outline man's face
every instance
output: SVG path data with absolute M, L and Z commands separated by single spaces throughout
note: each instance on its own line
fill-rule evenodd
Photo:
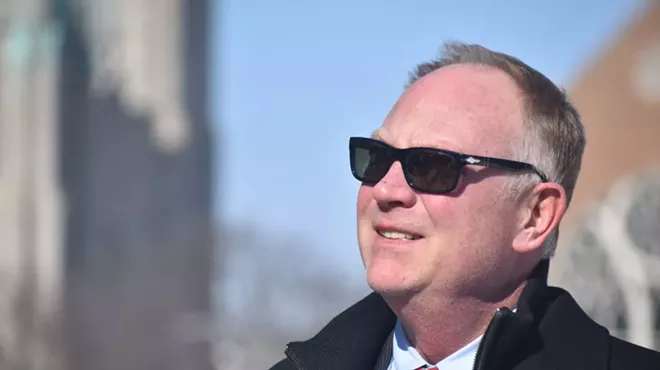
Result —
M 502 191 L 508 173 L 482 167 L 468 166 L 464 168 L 457 189 L 450 194 L 434 195 L 417 192 L 407 185 L 399 162 L 395 162 L 383 179 L 374 186 L 361 185 L 357 199 L 358 236 L 361 255 L 366 268 L 368 283 L 374 290 L 383 294 L 396 295 L 415 293 L 430 289 L 448 296 L 475 296 L 501 285 L 511 272 L 516 259 L 510 245 L 519 228 L 519 204 Z M 463 65 L 443 68 L 424 77 L 406 90 L 375 134 L 376 138 L 398 148 L 419 147 L 434 147 L 476 155 L 511 158 L 513 144 L 519 140 L 523 114 L 522 97 L 512 80 L 502 72 L 479 66 Z M 386 231 L 400 231 L 420 237 L 416 240 L 400 239 Z

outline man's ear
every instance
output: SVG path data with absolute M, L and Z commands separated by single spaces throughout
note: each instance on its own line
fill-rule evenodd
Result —
M 540 249 L 544 242 L 558 226 L 567 208 L 567 197 L 564 189 L 560 184 L 547 182 L 539 184 L 529 193 L 521 203 L 521 213 L 522 217 L 520 230 L 514 239 L 513 248 L 518 252 L 523 253 L 532 252 Z

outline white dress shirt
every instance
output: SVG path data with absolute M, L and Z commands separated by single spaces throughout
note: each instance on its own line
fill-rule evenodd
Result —
M 410 343 L 399 320 L 396 321 L 393 336 L 393 349 L 392 358 L 387 370 L 414 370 L 423 366 L 436 367 L 440 370 L 472 370 L 475 362 L 477 351 L 483 335 L 477 338 L 449 356 L 436 364 L 429 364 Z M 511 311 L 517 313 L 517 307 Z
M 440 370 L 472 370 L 478 347 L 482 337 L 481 336 L 436 364 L 428 364 L 419 353 L 410 343 L 407 338 L 398 319 L 393 334 L 393 349 L 392 358 L 387 370 L 414 370 L 425 365 L 431 367 L 435 366 Z

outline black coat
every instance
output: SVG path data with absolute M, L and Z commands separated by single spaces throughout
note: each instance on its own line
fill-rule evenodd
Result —
M 548 262 L 539 265 L 522 294 L 515 314 L 506 308 L 498 310 L 488 327 L 478 350 L 474 369 L 487 370 L 660 370 L 660 353 L 643 348 L 611 336 L 607 330 L 589 318 L 567 291 L 547 286 Z M 334 318 L 316 335 L 307 341 L 290 343 L 285 350 L 286 358 L 273 366 L 270 370 L 385 370 L 391 357 L 391 336 L 396 318 L 380 295 L 372 293 Z

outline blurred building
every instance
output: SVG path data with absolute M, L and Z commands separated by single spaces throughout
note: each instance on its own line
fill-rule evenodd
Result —
M 587 132 L 587 145 L 581 176 L 562 230 L 562 242 L 550 277 L 575 292 L 579 301 L 588 308 L 592 316 L 621 336 L 641 345 L 660 349 L 660 144 L 660 20 L 660 1 L 647 1 L 644 9 L 626 24 L 614 40 L 581 71 L 569 92 L 582 114 Z
M 4 0 L 0 5 L 0 230 L 3 235 L 0 282 L 0 369 L 210 369 L 208 322 L 211 316 L 212 206 L 211 136 L 207 109 L 208 5 L 206 0 Z
M 60 323 L 63 273 L 64 238 L 63 228 L 65 213 L 62 189 L 58 179 L 58 156 L 59 150 L 56 90 L 59 83 L 58 34 L 56 24 L 49 19 L 50 7 L 47 1 L 31 1 L 9 0 L 0 3 L 0 234 L 2 238 L 0 245 L 0 360 L 1 369 L 61 369 L 62 352 Z

